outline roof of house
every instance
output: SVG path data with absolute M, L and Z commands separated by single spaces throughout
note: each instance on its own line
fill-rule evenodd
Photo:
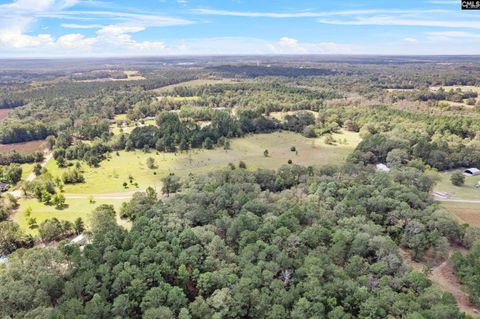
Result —
M 377 164 L 376 167 L 378 171 L 389 172 L 390 170 L 387 165 L 380 163 L 381 164 Z
M 480 169 L 476 168 L 471 168 L 464 170 L 464 173 L 473 174 L 475 175 L 480 174 Z
M 0 183 L 0 188 L 2 188 L 2 189 L 10 186 L 9 185 L 9 184 L 1 182 Z
M 85 239 L 85 238 L 84 234 L 81 234 L 77 236 L 71 240 L 71 243 L 79 243 Z

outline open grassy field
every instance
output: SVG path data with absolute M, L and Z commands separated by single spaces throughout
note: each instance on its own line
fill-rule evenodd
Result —
M 480 204 L 476 203 L 454 202 L 442 202 L 441 205 L 458 218 L 461 223 L 464 223 L 479 227 L 480 227 Z
M 138 71 L 131 70 L 129 71 L 123 71 L 124 74 L 127 75 L 127 78 L 122 78 L 122 79 L 107 77 L 109 78 L 103 78 L 84 80 L 74 80 L 74 82 L 99 82 L 118 81 L 134 81 L 143 80 L 146 78 L 141 75 L 140 75 Z
M 187 97 L 175 96 L 163 95 L 161 96 L 157 96 L 157 100 L 168 100 L 174 102 L 186 102 L 184 103 L 190 102 L 194 102 L 199 100 L 200 98 L 199 96 L 195 96 Z
M 432 86 L 431 85 L 430 90 L 435 91 L 440 90 L 438 89 L 442 88 L 446 91 L 455 90 L 459 89 L 462 91 L 472 91 L 480 93 L 480 87 L 474 86 Z
M 243 160 L 249 169 L 264 168 L 275 169 L 287 163 L 290 158 L 295 164 L 319 166 L 327 164 L 341 164 L 360 141 L 359 134 L 348 132 L 334 136 L 340 139 L 346 139 L 347 144 L 327 145 L 323 142 L 323 138 L 309 139 L 299 134 L 288 132 L 277 132 L 270 134 L 260 134 L 232 140 L 230 150 L 226 151 L 220 148 L 209 150 L 194 150 L 182 153 L 158 153 L 152 150 L 149 154 L 139 150 L 130 152 L 111 153 L 111 158 L 102 162 L 100 168 L 92 168 L 84 164 L 82 165 L 86 182 L 82 184 L 70 185 L 65 185 L 65 192 L 75 194 L 102 194 L 126 192 L 151 186 L 160 189 L 161 185 L 160 178 L 172 172 L 183 177 L 189 173 L 200 174 L 225 167 L 230 163 L 237 164 Z M 60 176 L 65 169 L 58 168 L 55 161 L 51 160 L 45 167 L 55 176 Z M 153 157 L 158 168 L 152 169 L 147 168 L 146 161 L 148 157 Z M 130 175 L 138 186 L 132 185 L 129 181 Z M 265 157 L 263 153 L 266 148 L 269 152 L 269 157 Z M 297 152 L 289 151 L 292 146 L 296 148 Z M 128 182 L 128 188 L 122 187 L 124 182 Z
M 319 113 L 314 111 L 308 110 L 303 110 L 301 111 L 297 111 L 279 112 L 272 112 L 270 113 L 270 117 L 279 121 L 284 121 L 285 116 L 289 115 L 293 115 L 300 112 L 307 112 L 311 113 L 316 117 L 318 114 Z
M 57 210 L 54 206 L 47 206 L 37 201 L 38 199 L 30 198 L 28 199 L 19 199 L 20 208 L 12 217 L 15 222 L 17 222 L 24 231 L 33 235 L 37 234 L 37 230 L 28 228 L 27 217 L 25 213 L 28 208 L 31 208 L 32 212 L 30 217 L 36 218 L 38 224 L 47 219 L 55 217 L 62 220 L 67 220 L 72 222 L 80 216 L 88 226 L 88 216 L 94 208 L 102 204 L 109 204 L 114 205 L 116 211 L 118 211 L 124 199 L 95 199 L 95 203 L 90 203 L 88 199 L 67 199 L 66 201 L 67 207 L 61 210 Z M 125 227 L 129 227 L 129 222 L 117 218 L 117 222 Z
M 127 114 L 125 113 L 123 114 L 117 114 L 114 116 L 114 120 L 126 120 L 127 118 Z
M 9 152 L 14 150 L 20 153 L 30 153 L 43 150 L 44 146 L 44 141 L 42 140 L 38 140 L 40 141 L 32 141 L 20 143 L 6 144 L 0 144 L 0 153 L 4 153 Z
M 464 171 L 462 170 L 453 170 L 451 171 L 439 173 L 440 180 L 437 183 L 435 187 L 435 191 L 446 193 L 451 197 L 454 198 L 470 200 L 480 200 L 480 188 L 475 188 L 474 185 L 480 181 L 480 176 L 466 176 L 465 181 L 465 185 L 461 186 L 455 186 L 451 184 L 450 178 L 453 172 L 458 171 Z
M 145 120 L 143 124 L 131 125 L 125 125 L 125 124 L 120 127 L 116 124 L 114 124 L 110 125 L 110 131 L 115 135 L 122 134 L 120 133 L 125 133 L 130 134 L 137 126 L 152 125 L 156 125 L 155 120 Z

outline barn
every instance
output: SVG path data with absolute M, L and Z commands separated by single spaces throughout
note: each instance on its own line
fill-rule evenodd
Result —
M 471 176 L 475 176 L 480 175 L 480 169 L 476 168 L 470 168 L 463 171 L 464 175 Z

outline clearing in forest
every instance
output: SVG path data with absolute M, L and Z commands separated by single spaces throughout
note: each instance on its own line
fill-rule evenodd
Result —
M 299 134 L 285 131 L 268 134 L 259 134 L 231 140 L 231 149 L 216 148 L 211 150 L 197 149 L 181 153 L 157 153 L 154 149 L 147 153 L 140 150 L 128 152 L 124 151 L 112 152 L 109 159 L 102 162 L 98 168 L 93 168 L 82 162 L 82 167 L 85 183 L 64 186 L 67 207 L 58 210 L 51 206 L 47 206 L 32 198 L 19 200 L 20 207 L 13 217 L 26 232 L 35 232 L 28 227 L 25 211 L 29 206 L 32 210 L 32 216 L 39 223 L 46 219 L 55 217 L 72 221 L 79 217 L 86 218 L 91 211 L 100 204 L 113 204 L 117 210 L 123 202 L 128 200 L 134 192 L 144 190 L 150 186 L 161 192 L 161 178 L 173 172 L 179 176 L 186 176 L 190 173 L 198 175 L 225 168 L 231 163 L 237 166 L 240 161 L 244 161 L 249 169 L 254 170 L 258 168 L 276 169 L 283 165 L 288 165 L 288 159 L 296 164 L 318 166 L 330 164 L 337 165 L 344 163 L 346 158 L 353 150 L 360 141 L 358 133 L 346 132 L 342 134 L 335 134 L 334 138 L 343 142 L 336 145 L 326 145 L 323 138 L 308 139 Z M 54 176 L 61 176 L 67 169 L 59 167 L 53 159 L 46 164 L 46 169 Z M 155 167 L 151 169 L 147 167 L 146 162 L 149 157 L 155 159 Z M 95 203 L 90 203 L 90 195 L 92 195 Z M 268 149 L 268 157 L 263 153 Z M 291 147 L 295 147 L 295 151 L 291 151 Z
M 448 194 L 449 198 L 453 199 L 472 200 L 480 200 L 480 188 L 474 186 L 480 182 L 480 175 L 474 176 L 466 176 L 464 185 L 460 186 L 456 186 L 452 184 L 450 180 L 451 176 L 454 172 L 463 172 L 464 169 L 460 169 L 458 170 L 453 170 L 445 172 L 439 173 L 440 180 L 436 184 L 434 188 L 435 191 Z
M 285 131 L 268 134 L 258 134 L 232 140 L 230 149 L 217 148 L 210 150 L 196 149 L 185 152 L 171 153 L 157 152 L 151 149 L 148 153 L 138 150 L 129 152 L 123 151 L 111 153 L 110 158 L 102 162 L 98 168 L 93 168 L 82 163 L 86 183 L 65 186 L 65 192 L 76 194 L 97 194 L 126 192 L 138 189 L 142 190 L 149 186 L 161 188 L 160 179 L 170 173 L 174 173 L 180 176 L 185 176 L 190 173 L 197 174 L 204 174 L 214 170 L 225 168 L 230 163 L 237 165 L 240 161 L 244 161 L 249 169 L 265 168 L 274 169 L 287 164 L 290 159 L 294 164 L 318 166 L 329 164 L 338 165 L 344 162 L 349 155 L 360 141 L 358 133 L 347 132 L 340 134 L 335 134 L 334 138 L 342 142 L 335 145 L 328 145 L 324 143 L 324 138 L 306 138 L 299 134 Z M 48 163 L 46 167 L 53 176 L 59 176 L 67 169 L 60 169 L 53 160 Z M 147 168 L 146 161 L 150 157 L 154 159 L 156 167 L 152 169 Z M 268 149 L 268 157 L 263 153 Z M 128 187 L 122 186 L 125 181 Z M 295 151 L 291 151 L 291 147 L 295 147 Z

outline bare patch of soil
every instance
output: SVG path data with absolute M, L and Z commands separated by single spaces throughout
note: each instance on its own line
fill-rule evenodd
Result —
M 7 118 L 8 114 L 11 110 L 12 109 L 0 109 L 0 121 L 5 120 L 3 119 Z
M 461 311 L 465 312 L 467 314 L 477 318 L 480 314 L 480 309 L 471 304 L 456 277 L 451 267 L 448 263 L 448 260 L 445 261 L 436 266 L 432 267 L 429 277 L 431 281 L 443 290 L 450 293 L 454 296 Z M 400 249 L 400 254 L 404 261 L 416 271 L 422 271 L 425 264 L 421 262 L 414 262 L 408 252 L 401 248 Z M 453 248 L 449 253 L 449 258 L 454 251 L 454 250 Z
M 32 141 L 20 143 L 6 144 L 0 144 L 0 153 L 7 153 L 15 150 L 16 151 L 20 153 L 24 153 L 27 154 L 32 153 L 36 151 L 40 151 L 44 148 L 43 147 L 44 140 L 41 140 L 37 141 Z

